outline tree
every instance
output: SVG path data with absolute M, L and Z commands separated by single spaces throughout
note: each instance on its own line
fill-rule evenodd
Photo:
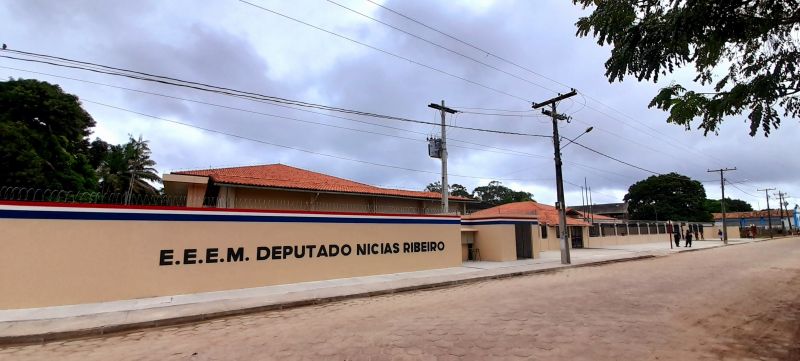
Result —
M 472 195 L 468 192 L 467 188 L 462 185 L 458 184 L 450 184 L 449 187 L 449 194 L 452 196 L 458 196 L 468 198 L 472 198 Z M 441 182 L 437 181 L 427 185 L 424 190 L 430 192 L 441 193 Z
M 711 221 L 712 217 L 705 207 L 706 194 L 703 185 L 699 182 L 674 172 L 663 175 L 651 176 L 630 186 L 628 192 L 624 197 L 624 201 L 628 204 L 629 219 L 653 220 L 698 221 Z
M 458 184 L 452 184 L 450 187 L 450 195 L 463 197 L 466 198 L 472 198 L 472 196 L 468 190 L 467 189 L 467 188 L 462 185 Z
M 97 186 L 97 179 L 88 157 L 90 128 L 95 125 L 94 119 L 81 107 L 78 97 L 63 92 L 61 88 L 55 85 L 35 80 L 11 80 L 0 83 L 0 185 L 80 191 L 95 190 Z
M 738 199 L 725 198 L 725 204 L 726 212 L 740 212 L 753 211 L 752 206 L 748 202 Z M 704 204 L 707 211 L 711 213 L 721 213 L 721 205 L 720 200 L 712 199 L 707 199 Z
M 148 143 L 141 136 L 137 139 L 130 137 L 128 143 L 119 145 L 111 145 L 98 170 L 102 192 L 133 194 L 141 194 L 156 195 L 160 191 L 148 182 L 160 183 L 161 179 L 154 167 L 156 163 L 150 158 L 151 152 Z
M 628 73 L 640 80 L 658 81 L 658 76 L 673 72 L 675 68 L 693 64 L 697 74 L 694 82 L 700 85 L 699 90 L 689 90 L 678 83 L 661 89 L 648 105 L 670 112 L 667 122 L 684 126 L 687 130 L 691 129 L 691 122 L 699 116 L 702 120 L 697 129 L 716 133 L 724 117 L 748 112 L 751 137 L 761 128 L 765 136 L 780 125 L 781 117 L 777 108 L 782 109 L 783 117 L 797 118 L 800 114 L 800 47 L 796 33 L 800 28 L 800 1 L 796 0 L 699 0 L 695 1 L 651 0 L 632 1 L 628 0 L 572 0 L 584 8 L 596 6 L 590 15 L 579 19 L 577 23 L 577 35 L 583 37 L 592 34 L 600 45 L 612 45 L 611 57 L 605 62 L 608 81 L 621 81 Z M 701 89 L 713 83 L 713 91 Z M 727 67 L 726 71 L 717 68 Z
M 499 205 L 508 203 L 533 200 L 533 195 L 530 193 L 522 191 L 515 191 L 507 187 L 503 186 L 501 182 L 497 181 L 492 181 L 486 186 L 476 187 L 473 191 L 473 196 L 485 203 L 492 205 Z

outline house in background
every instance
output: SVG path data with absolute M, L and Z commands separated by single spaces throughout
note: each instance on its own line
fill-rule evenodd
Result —
M 416 191 L 383 188 L 281 164 L 236 167 L 182 171 L 165 174 L 163 178 L 165 194 L 186 204 L 181 205 L 196 207 L 210 206 L 224 208 L 331 211 L 369 213 L 434 214 L 441 213 L 441 194 L 432 192 Z M 463 214 L 466 210 L 466 204 L 477 201 L 464 197 L 450 196 L 449 211 Z
M 773 209 L 769 213 L 765 210 L 759 211 L 733 212 L 726 212 L 726 226 L 735 226 L 742 228 L 753 226 L 763 230 L 769 228 L 770 220 L 773 229 L 781 229 L 782 227 L 787 230 L 797 228 L 797 220 L 796 209 L 791 209 L 782 211 Z M 722 225 L 722 213 L 712 213 L 716 225 Z
M 605 216 L 617 219 L 628 219 L 628 203 L 607 203 L 605 204 L 596 204 L 589 206 L 577 206 L 569 207 L 575 210 L 583 212 L 590 212 L 593 214 L 598 215 Z

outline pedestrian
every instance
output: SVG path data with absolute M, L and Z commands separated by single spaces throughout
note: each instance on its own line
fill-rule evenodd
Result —
M 692 239 L 693 235 L 691 229 L 687 229 L 686 231 L 685 240 L 685 247 L 691 247 L 692 245 Z
M 698 226 L 693 227 L 694 229 L 694 238 L 695 240 L 699 240 L 700 239 L 699 234 Z
M 679 228 L 680 227 L 675 226 L 674 229 L 674 240 L 676 247 L 680 247 L 680 242 L 681 234 Z
M 721 229 L 719 230 L 718 231 L 718 236 L 721 242 L 722 240 L 723 242 L 723 233 Z

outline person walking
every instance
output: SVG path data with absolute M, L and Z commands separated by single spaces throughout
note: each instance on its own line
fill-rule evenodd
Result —
M 695 225 L 693 226 L 694 240 L 700 240 L 699 233 L 699 226 Z
M 680 247 L 681 232 L 678 226 L 674 226 L 674 240 L 676 247 Z
M 692 241 L 693 235 L 691 229 L 687 229 L 686 231 L 685 240 L 685 247 L 690 247 L 690 249 L 692 245 Z
M 718 236 L 721 242 L 722 240 L 723 242 L 723 233 L 721 229 L 719 230 L 718 231 Z

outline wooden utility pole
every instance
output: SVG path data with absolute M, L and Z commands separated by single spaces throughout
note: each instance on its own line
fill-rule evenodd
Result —
M 559 223 L 561 231 L 561 240 L 560 244 L 561 254 L 561 264 L 567 264 L 571 263 L 566 222 L 565 206 L 562 173 L 560 138 L 558 131 L 558 120 L 566 120 L 568 117 L 557 113 L 557 102 L 576 95 L 577 91 L 573 88 L 568 94 L 560 94 L 556 97 L 550 99 L 540 103 L 533 103 L 533 109 L 537 109 L 549 105 L 551 106 L 551 112 L 544 109 L 541 112 L 552 117 L 554 151 L 555 155 L 555 165 L 557 188 L 557 209 L 559 213 Z
M 442 176 L 441 184 L 442 186 L 442 209 L 443 213 L 449 213 L 449 187 L 447 173 L 447 157 L 446 134 L 446 113 L 453 114 L 458 112 L 445 106 L 445 102 L 443 99 L 440 106 L 434 103 L 429 104 L 429 107 L 435 109 L 440 110 L 441 114 L 441 154 Z
M 769 203 L 769 196 L 768 191 L 773 190 L 775 190 L 775 188 L 767 188 L 765 189 L 760 189 L 757 191 L 764 191 L 765 193 L 766 200 L 767 204 L 767 215 L 769 228 L 769 232 L 770 238 L 773 238 L 772 226 L 771 217 L 771 211 Z
M 728 168 L 713 170 L 708 170 L 708 172 L 719 172 L 720 174 L 721 188 L 721 192 L 722 196 L 720 201 L 721 205 L 722 223 L 723 241 L 726 246 L 728 243 L 728 237 L 726 223 L 725 197 L 724 172 L 729 171 L 733 171 L 737 170 L 735 166 L 734 168 Z
M 786 234 L 786 230 L 785 226 L 783 222 L 784 214 L 784 209 L 785 205 L 784 202 L 784 198 L 787 194 L 780 191 L 778 193 L 779 201 L 781 228 L 783 233 Z M 791 221 L 789 221 L 789 227 L 790 231 L 792 230 Z M 786 213 L 788 216 L 788 210 L 787 208 Z

